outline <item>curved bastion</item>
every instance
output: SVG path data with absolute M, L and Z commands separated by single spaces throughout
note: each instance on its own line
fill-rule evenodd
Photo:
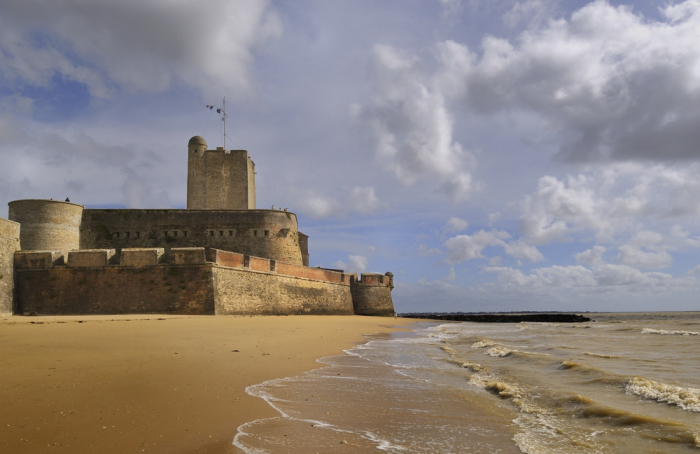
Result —
M 291 212 L 275 210 L 216 210 L 150 209 L 85 209 L 81 226 L 80 249 L 114 249 L 118 251 L 124 248 L 164 248 L 167 257 L 171 248 L 194 247 L 209 247 L 299 265 L 303 264 L 296 215 Z
M 51 250 L 67 252 L 66 251 L 80 249 L 80 226 L 84 207 L 74 203 L 50 200 L 30 199 L 13 201 L 9 203 L 9 220 L 21 224 L 20 243 L 22 250 Z

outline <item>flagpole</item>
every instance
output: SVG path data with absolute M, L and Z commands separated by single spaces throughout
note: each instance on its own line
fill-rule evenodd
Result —
M 224 124 L 223 129 L 223 147 L 225 151 L 226 149 L 225 143 L 226 135 L 226 119 L 225 100 L 225 95 L 223 98 L 223 120 Z

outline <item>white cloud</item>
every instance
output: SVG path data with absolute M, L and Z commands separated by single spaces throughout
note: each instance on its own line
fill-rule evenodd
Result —
M 552 291 L 573 292 L 577 294 L 589 294 L 615 292 L 630 292 L 634 293 L 679 291 L 686 290 L 696 285 L 696 280 L 687 278 L 674 278 L 669 274 L 657 272 L 649 272 L 645 273 L 631 267 L 623 265 L 602 264 L 589 269 L 580 265 L 572 266 L 557 266 L 535 269 L 528 275 L 517 269 L 506 267 L 487 267 L 483 270 L 488 273 L 494 273 L 498 275 L 498 281 L 494 284 L 487 284 L 486 287 L 503 292 L 547 293 Z
M 609 242 L 624 232 L 638 232 L 646 219 L 669 219 L 700 214 L 700 182 L 696 177 L 700 167 L 697 163 L 678 165 L 662 165 L 646 166 L 628 163 L 612 165 L 603 169 L 597 168 L 581 174 L 561 179 L 551 176 L 540 177 L 535 193 L 525 198 L 522 204 L 523 212 L 520 219 L 520 233 L 531 242 L 538 245 L 571 241 L 573 232 L 585 232 L 594 235 L 599 242 Z
M 421 62 L 418 57 L 385 45 L 375 45 L 372 55 L 372 73 L 376 86 L 376 93 L 371 104 L 364 107 L 357 105 L 351 106 L 351 114 L 368 128 L 372 136 L 379 161 L 388 166 L 401 184 L 410 185 L 421 179 L 433 179 L 437 181 L 441 190 L 457 203 L 463 200 L 474 190 L 471 172 L 474 162 L 472 154 L 462 148 L 461 144 L 453 139 L 453 121 L 440 86 L 432 77 L 423 75 L 420 69 Z
M 500 212 L 496 212 L 494 213 L 490 213 L 488 216 L 488 225 L 491 226 L 500 218 L 501 214 Z
M 445 226 L 445 230 L 449 232 L 460 232 L 465 230 L 469 225 L 468 221 L 455 217 L 451 217 L 447 222 Z
M 201 89 L 205 94 L 219 97 L 221 93 L 239 95 L 250 92 L 253 54 L 255 47 L 282 34 L 282 23 L 268 0 L 212 1 L 204 4 L 191 1 L 172 2 L 164 0 L 144 2 L 133 0 L 95 4 L 61 0 L 50 1 L 28 0 L 21 2 L 5 2 L 0 9 L 0 71 L 6 81 L 13 84 L 27 83 L 42 86 L 48 85 L 54 75 L 86 85 L 94 97 L 109 97 L 116 88 L 132 91 L 162 91 L 177 83 L 184 83 Z
M 574 256 L 578 264 L 595 265 L 599 264 L 603 262 L 602 257 L 603 254 L 606 250 L 606 248 L 599 245 L 597 245 L 592 248 L 580 253 L 575 254 Z
M 447 240 L 445 243 L 447 250 L 446 262 L 453 265 L 463 261 L 486 258 L 482 253 L 485 248 L 489 246 L 498 246 L 503 247 L 506 254 L 518 259 L 526 259 L 534 262 L 544 260 L 543 256 L 535 247 L 519 241 L 509 243 L 505 241 L 511 237 L 508 233 L 504 231 L 495 230 L 487 231 L 481 230 L 470 235 L 458 235 Z
M 350 192 L 347 204 L 351 210 L 363 215 L 371 214 L 381 208 L 382 205 L 380 201 L 376 196 L 374 188 L 371 186 L 364 187 L 354 186 Z
M 309 190 L 304 197 L 298 197 L 299 209 L 312 218 L 316 219 L 329 217 L 336 214 L 340 209 L 341 207 L 335 198 L 322 196 L 313 191 Z
M 664 240 L 663 236 L 655 232 L 647 231 L 642 231 L 633 236 L 628 243 L 623 245 L 618 248 L 618 262 L 638 268 L 645 269 L 657 269 L 666 268 L 670 266 L 673 260 L 671 256 L 666 250 L 666 246 L 661 244 Z
M 348 255 L 348 262 L 346 263 L 340 260 L 333 263 L 331 266 L 336 269 L 342 269 L 349 273 L 361 273 L 365 271 L 369 265 L 369 261 L 366 257 L 358 255 Z

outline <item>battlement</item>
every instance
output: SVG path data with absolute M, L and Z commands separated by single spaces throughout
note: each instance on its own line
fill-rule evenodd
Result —
M 63 251 L 18 251 L 14 253 L 14 265 L 16 270 L 50 269 L 63 267 L 68 268 L 95 268 L 106 267 L 115 268 L 119 267 L 140 268 L 151 266 L 184 265 L 202 265 L 209 264 L 217 266 L 255 272 L 272 273 L 292 277 L 344 285 L 349 285 L 357 280 L 356 274 L 350 274 L 339 271 L 319 268 L 310 268 L 253 256 L 211 248 L 188 247 L 186 248 L 172 248 L 168 261 L 162 259 L 165 257 L 163 248 L 145 248 L 123 249 L 121 255 L 117 256 L 114 249 L 98 249 L 69 251 L 65 260 Z

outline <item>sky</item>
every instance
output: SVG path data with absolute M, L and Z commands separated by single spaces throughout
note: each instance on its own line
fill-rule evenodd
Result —
M 364 272 L 395 273 L 394 305 L 398 311 L 644 311 L 700 310 L 700 1 L 414 0 L 281 1 L 261 0 L 122 0 L 118 2 L 88 2 L 80 0 L 10 0 L 0 3 L 0 207 L 20 198 L 66 198 L 90 208 L 185 208 L 187 143 L 194 134 L 203 136 L 211 148 L 223 145 L 222 117 L 204 106 L 227 104 L 226 148 L 247 149 L 256 163 L 257 208 L 283 207 L 298 214 L 300 231 L 309 235 L 310 265 Z

